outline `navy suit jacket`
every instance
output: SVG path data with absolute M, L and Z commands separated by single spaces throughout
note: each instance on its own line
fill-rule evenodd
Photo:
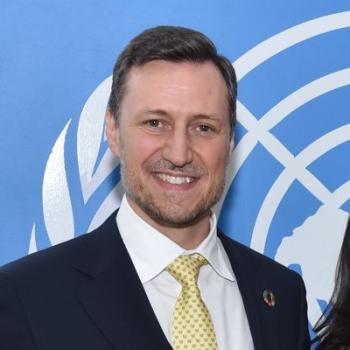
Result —
M 0 269 L 0 349 L 5 350 L 142 350 L 172 350 L 158 322 L 118 231 L 114 213 L 102 226 L 92 232 L 56 246 L 31 255 L 9 264 Z M 301 277 L 286 268 L 219 233 L 220 238 L 228 255 L 234 271 L 243 300 L 254 344 L 256 350 L 306 350 L 310 348 L 306 310 L 305 290 Z M 263 292 L 266 288 L 274 292 L 276 300 L 275 307 L 269 307 L 263 300 Z

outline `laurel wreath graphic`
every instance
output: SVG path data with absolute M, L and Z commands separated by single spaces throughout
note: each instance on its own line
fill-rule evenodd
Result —
M 77 133 L 77 160 L 79 172 L 80 188 L 84 204 L 86 204 L 108 175 L 118 166 L 118 162 L 107 147 L 101 159 L 99 157 L 101 142 L 105 142 L 104 129 L 104 118 L 111 85 L 111 76 L 99 85 L 86 102 L 80 115 Z M 51 246 L 75 237 L 75 217 L 72 205 L 72 198 L 69 187 L 65 157 L 65 149 L 67 132 L 71 124 L 71 118 L 66 124 L 56 141 L 49 156 L 44 174 L 43 181 L 42 197 L 44 221 Z M 117 191 L 112 191 L 105 199 L 92 218 L 88 230 L 95 228 L 119 205 L 122 194 L 122 188 L 117 184 Z M 37 251 L 36 236 L 36 228 L 34 223 L 32 230 L 29 249 L 29 253 Z

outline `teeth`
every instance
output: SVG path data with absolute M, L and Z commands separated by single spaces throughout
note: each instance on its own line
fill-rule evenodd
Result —
M 163 181 L 171 184 L 175 184 L 178 185 L 191 183 L 194 179 L 190 177 L 180 176 L 172 176 L 164 174 L 157 174 L 157 177 Z

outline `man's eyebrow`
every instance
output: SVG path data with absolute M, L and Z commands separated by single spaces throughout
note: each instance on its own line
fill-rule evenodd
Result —
M 164 116 L 169 116 L 169 113 L 161 109 L 150 109 L 146 108 L 142 113 L 143 114 L 148 114 L 161 116 L 166 117 Z
M 196 114 L 198 115 L 194 115 L 194 119 L 197 120 L 203 119 L 214 120 L 214 121 L 216 120 L 220 121 L 222 119 L 216 114 Z
M 164 110 L 160 109 L 145 109 L 143 112 L 143 114 L 157 115 L 158 116 L 168 117 L 170 116 L 169 113 Z M 193 119 L 196 120 L 204 119 L 213 120 L 221 120 L 217 114 L 207 114 L 199 113 L 201 114 L 197 114 L 193 115 Z

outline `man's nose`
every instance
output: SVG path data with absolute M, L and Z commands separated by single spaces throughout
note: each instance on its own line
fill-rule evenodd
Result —
M 169 161 L 174 165 L 181 167 L 191 162 L 193 157 L 192 148 L 190 137 L 187 133 L 187 130 L 182 129 L 180 130 L 174 130 L 168 137 L 165 142 L 163 149 L 163 158 Z

